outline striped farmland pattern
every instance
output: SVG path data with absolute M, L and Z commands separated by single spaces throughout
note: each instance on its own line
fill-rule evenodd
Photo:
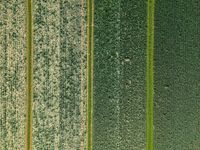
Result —
M 25 145 L 25 125 L 26 105 L 25 101 L 26 95 L 26 73 L 25 69 L 26 63 L 26 51 L 25 53 L 26 46 L 25 21 L 25 11 L 20 11 L 25 9 L 25 4 L 24 0 L 14 0 L 10 1 L 0 1 L 0 150 L 22 149 Z
M 86 111 L 86 64 L 86 52 L 85 11 L 85 3 L 79 0 L 65 1 L 60 1 L 34 1 L 33 16 L 35 18 L 34 23 L 34 86 L 33 119 L 33 149 L 66 149 L 75 150 L 79 149 L 83 150 L 85 147 Z
M 187 1 L 177 0 L 148 0 L 144 1 L 130 0 L 0 0 L 0 150 L 126 150 L 200 150 L 200 66 L 200 2 L 196 0 Z

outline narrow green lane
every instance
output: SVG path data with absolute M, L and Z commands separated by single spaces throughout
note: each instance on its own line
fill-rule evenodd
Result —
M 154 115 L 153 111 L 154 111 L 153 107 L 154 103 L 154 23 L 155 1 L 153 0 L 148 0 L 147 21 L 147 58 L 146 63 L 147 61 L 146 68 L 146 109 L 146 149 L 149 150 L 153 150 L 154 148 L 154 124 L 153 119 Z
M 32 16 L 33 8 L 32 10 L 33 6 L 32 0 L 27 0 L 26 3 L 26 43 L 27 41 L 26 50 L 26 56 L 27 54 L 26 61 L 26 87 L 27 85 L 26 94 L 26 110 L 27 108 L 26 117 L 26 138 L 26 142 L 25 149 L 28 150 L 32 150 L 32 112 L 33 94 L 33 26 L 33 14 Z
M 93 87 L 94 65 L 93 66 L 94 62 L 94 0 L 87 0 L 87 146 L 87 150 L 93 150 Z

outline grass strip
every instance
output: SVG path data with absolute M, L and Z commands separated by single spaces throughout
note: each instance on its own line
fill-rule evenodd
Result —
M 94 47 L 94 0 L 87 0 L 87 150 L 92 150 L 92 146 L 93 136 L 92 132 L 93 126 L 93 63 L 94 53 L 93 55 Z
M 27 86 L 27 94 L 26 105 L 27 109 L 26 118 L 26 140 L 25 149 L 27 150 L 31 150 L 32 148 L 32 110 L 33 92 L 33 55 L 33 44 L 32 33 L 33 35 L 32 26 L 32 22 L 33 24 L 32 17 L 32 0 L 27 0 L 26 3 L 26 29 L 27 47 L 27 61 L 26 70 L 27 74 L 26 78 Z
M 154 10 L 155 0 L 148 0 L 147 19 L 147 58 L 146 83 L 147 92 L 146 107 L 146 149 L 149 150 L 153 150 L 154 146 L 153 148 L 153 108 L 154 90 L 154 72 L 153 68 L 154 64 L 153 65 L 154 53 Z

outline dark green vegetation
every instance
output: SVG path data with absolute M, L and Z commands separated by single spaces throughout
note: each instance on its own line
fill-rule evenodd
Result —
M 200 1 L 198 0 L 185 1 L 179 0 L 167 0 L 169 1 L 156 0 L 155 27 L 155 81 L 155 94 L 154 119 L 155 135 L 154 140 L 155 150 L 200 150 L 200 75 L 200 8 Z
M 100 150 L 104 149 L 108 150 L 138 150 L 145 149 L 145 87 L 146 85 L 145 80 L 146 58 L 146 1 L 140 1 L 104 0 L 102 1 L 94 0 L 95 7 L 94 24 L 94 39 L 95 43 L 94 50 L 94 125 L 93 130 L 94 138 L 93 144 L 94 150 Z

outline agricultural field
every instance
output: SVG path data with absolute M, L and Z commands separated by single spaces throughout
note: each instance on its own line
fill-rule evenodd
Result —
M 34 46 L 32 59 L 33 61 L 33 74 L 32 85 L 33 91 L 32 111 L 31 146 L 34 150 L 45 149 L 52 150 L 57 149 L 82 150 L 86 149 L 86 53 L 86 2 L 77 0 L 67 1 L 39 1 L 37 0 L 32 3 L 33 31 L 32 41 Z M 27 100 L 26 95 L 27 85 L 26 80 L 27 76 L 26 69 L 27 65 L 26 56 L 27 52 L 26 41 L 26 35 L 28 28 L 26 31 L 26 2 L 23 0 L 14 0 L 10 2 L 0 2 L 1 19 L 0 26 L 0 36 L 1 40 L 0 47 L 0 64 L 1 68 L 0 77 L 1 92 L 0 101 L 0 150 L 15 149 L 24 149 L 26 140 L 25 136 L 26 126 L 26 115 Z
M 155 66 L 154 64 L 155 72 L 155 86 L 154 115 L 155 139 L 154 137 L 155 150 L 196 150 L 200 150 L 200 83 L 200 15 L 200 2 L 197 0 L 190 1 L 188 6 L 188 1 L 175 0 L 171 0 L 164 2 L 160 0 L 157 0 L 156 4 L 155 19 Z
M 196 0 L 187 1 L 177 0 L 170 0 L 166 1 L 156 0 L 137 1 L 130 0 L 27 0 L 0 0 L 0 150 L 127 150 L 200 150 L 200 63 L 200 2 Z
M 26 56 L 25 52 L 26 46 L 25 21 L 25 12 L 19 10 L 24 10 L 25 4 L 23 0 L 16 0 L 11 1 L 0 1 L 0 150 L 7 150 L 20 149 L 24 147 L 25 143 L 25 139 L 24 134 L 25 136 L 26 108 L 26 101 L 25 103 L 26 95 L 26 73 L 25 69 L 26 65 Z
M 39 1 L 34 1 L 33 5 L 34 29 L 34 76 L 33 80 L 34 82 L 33 118 L 33 149 L 47 149 L 51 150 L 56 149 L 68 149 L 70 150 L 85 149 L 86 125 L 86 50 L 86 46 L 85 3 L 79 0 L 73 0 L 71 1 L 49 1 L 45 2 Z
M 94 140 L 93 144 L 94 150 L 101 150 L 105 149 L 114 150 L 138 150 L 145 149 L 145 89 L 146 49 L 146 3 L 141 1 L 127 1 L 111 0 L 109 1 L 105 0 L 101 1 L 95 0 L 94 23 L 94 40 L 95 44 L 94 49 L 94 127 L 93 132 L 94 136 Z

